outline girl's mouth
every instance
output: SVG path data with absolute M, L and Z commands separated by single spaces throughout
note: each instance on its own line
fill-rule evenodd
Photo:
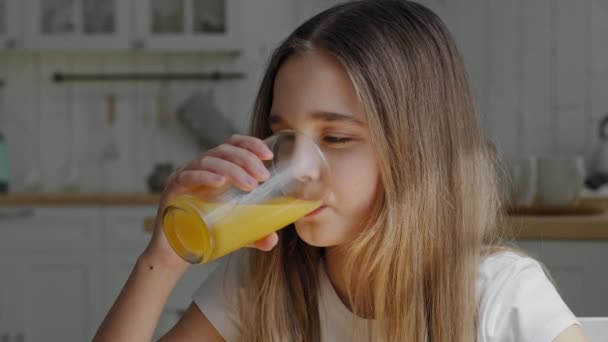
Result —
M 326 207 L 327 206 L 323 205 L 313 211 L 307 214 L 305 217 L 310 217 L 314 216 L 318 214 L 326 208 Z

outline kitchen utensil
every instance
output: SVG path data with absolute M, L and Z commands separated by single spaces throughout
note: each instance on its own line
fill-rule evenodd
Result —
M 177 117 L 196 137 L 201 147 L 206 148 L 212 147 L 220 144 L 237 131 L 233 124 L 220 112 L 215 103 L 213 90 L 210 89 L 204 93 L 198 90 L 191 94 L 180 106 L 177 111 Z
M 509 176 L 510 185 L 509 202 L 517 206 L 531 206 L 534 202 L 537 192 L 537 159 L 534 155 L 519 159 L 510 159 L 506 161 L 507 172 Z
M 157 121 L 160 125 L 164 125 L 168 124 L 172 115 L 171 114 L 169 108 L 169 91 L 167 83 L 163 81 L 159 88 L 159 93 L 157 99 Z
M 80 188 L 79 179 L 79 172 L 77 162 L 75 156 L 77 153 L 78 146 L 76 140 L 76 134 L 77 130 L 75 126 L 75 119 L 73 113 L 74 100 L 73 97 L 73 86 L 67 86 L 66 93 L 67 116 L 67 120 L 69 127 L 69 145 L 67 146 L 68 152 L 68 158 L 63 175 L 64 175 L 63 182 L 63 192 L 70 193 L 78 192 Z
M 538 157 L 538 195 L 537 199 L 539 205 L 546 206 L 567 206 L 576 203 L 584 183 L 585 174 L 584 157 L 580 155 L 570 157 Z
M 111 130 L 109 138 L 107 143 L 103 150 L 102 155 L 102 160 L 106 162 L 110 161 L 114 161 L 118 159 L 120 154 L 117 146 L 115 140 L 116 140 L 115 123 L 116 100 L 116 96 L 112 93 L 107 96 L 107 117 L 108 125 Z
M 585 185 L 592 190 L 596 190 L 608 182 L 608 134 L 606 131 L 606 127 L 608 124 L 608 113 L 606 113 L 598 125 L 598 142 L 594 148 L 587 164 L 588 173 Z
M 169 177 L 175 169 L 171 163 L 157 163 L 154 169 L 147 179 L 148 188 L 150 192 L 154 193 L 158 193 L 162 192 L 165 188 Z

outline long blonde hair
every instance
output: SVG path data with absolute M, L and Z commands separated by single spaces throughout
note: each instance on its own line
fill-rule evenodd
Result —
M 373 341 L 474 341 L 476 337 L 476 306 L 475 281 L 484 246 L 494 246 L 502 210 L 497 181 L 497 162 L 484 136 L 472 98 L 465 67 L 453 40 L 443 22 L 430 10 L 415 2 L 394 0 L 368 0 L 342 3 L 319 14 L 302 24 L 278 47 L 272 56 L 261 85 L 253 112 L 251 134 L 263 138 L 271 134 L 268 116 L 272 104 L 274 79 L 283 62 L 291 56 L 308 51 L 322 51 L 330 53 L 343 65 L 350 77 L 367 116 L 371 140 L 377 156 L 382 188 L 366 227 L 344 253 L 347 257 L 345 272 L 354 276 L 348 296 L 354 312 L 371 312 L 375 321 Z M 240 296 L 239 320 L 243 341 L 320 341 L 318 270 L 323 250 L 305 244 L 290 226 L 280 232 L 280 242 L 271 253 L 252 251 L 248 257 L 246 286 Z

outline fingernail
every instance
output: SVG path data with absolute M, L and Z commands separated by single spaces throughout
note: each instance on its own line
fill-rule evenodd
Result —
M 262 168 L 257 168 L 257 173 L 265 178 L 269 177 L 270 176 L 270 172 L 265 168 L 261 167 Z
M 255 180 L 251 178 L 250 178 L 246 180 L 246 183 L 250 186 L 254 187 L 257 186 L 258 182 Z

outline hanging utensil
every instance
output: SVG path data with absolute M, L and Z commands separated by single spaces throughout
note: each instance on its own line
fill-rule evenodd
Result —
M 116 137 L 115 119 L 116 103 L 116 94 L 111 93 L 106 97 L 107 105 L 107 121 L 110 128 L 110 134 L 109 139 L 102 153 L 102 159 L 107 162 L 110 161 L 116 161 L 119 157 L 119 150 L 115 143 Z
M 67 119 L 70 133 L 69 134 L 68 158 L 64 172 L 65 179 L 64 177 L 63 191 L 69 193 L 77 192 L 80 190 L 78 165 L 75 157 L 78 144 L 76 142 L 76 134 L 75 119 L 73 111 L 74 100 L 73 95 L 73 86 L 69 85 L 66 90 Z

